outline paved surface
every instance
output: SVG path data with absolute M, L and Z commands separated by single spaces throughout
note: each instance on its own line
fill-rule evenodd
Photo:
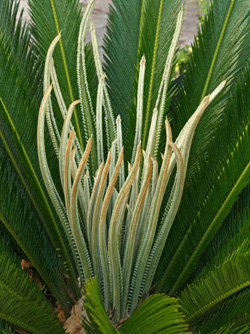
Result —
M 197 32 L 198 21 L 198 17 L 197 0 L 191 3 L 189 2 L 187 3 L 185 16 L 184 19 L 182 32 L 180 38 L 180 44 L 183 46 L 187 44 L 190 45 L 193 39 L 194 34 Z M 95 24 L 99 44 L 101 47 L 104 34 L 109 4 L 113 1 L 109 0 L 97 0 L 95 7 L 93 11 L 92 18 Z M 24 19 L 29 19 L 28 11 L 27 7 L 27 0 L 21 0 L 20 9 L 24 7 Z M 84 4 L 85 8 L 90 0 L 81 0 Z

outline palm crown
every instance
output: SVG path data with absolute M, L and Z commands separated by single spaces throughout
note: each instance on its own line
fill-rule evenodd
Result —
M 74 301 L 82 297 L 77 278 L 83 284 L 85 309 L 88 316 L 83 325 L 87 333 L 183 333 L 189 331 L 196 333 L 247 333 L 249 329 L 249 239 L 249 178 L 250 174 L 249 109 L 249 41 L 249 1 L 212 1 L 192 47 L 192 54 L 184 76 L 173 81 L 173 67 L 183 14 L 180 0 L 112 1 L 104 44 L 104 63 L 100 60 L 94 24 L 90 21 L 91 45 L 84 45 L 86 30 L 95 1 L 91 0 L 83 15 L 77 0 L 65 1 L 63 6 L 59 0 L 30 0 L 31 26 L 21 25 L 21 18 L 15 24 L 18 2 L 9 0 L 0 2 L 1 13 L 0 56 L 2 65 L 0 71 L 1 102 L 0 107 L 0 166 L 1 274 L 0 283 L 2 330 L 8 333 L 7 322 L 15 329 L 23 329 L 33 333 L 63 333 L 62 326 L 51 315 L 52 311 L 44 296 L 55 306 L 55 299 L 68 317 Z M 32 280 L 20 268 L 21 259 L 27 259 L 34 270 L 28 269 Z M 35 287 L 34 280 L 40 283 L 42 291 Z M 28 320 L 26 314 L 32 311 L 32 315 Z

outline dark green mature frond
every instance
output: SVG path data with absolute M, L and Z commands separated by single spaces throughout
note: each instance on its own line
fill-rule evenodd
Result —
M 239 145 L 235 152 L 232 147 L 232 156 L 227 159 L 221 167 L 222 174 L 217 173 L 217 181 L 214 177 L 214 182 L 209 184 L 208 195 L 204 200 L 204 204 L 198 212 L 193 222 L 179 246 L 165 273 L 165 278 L 169 283 L 168 287 L 172 286 L 171 293 L 179 289 L 184 284 L 185 280 L 189 277 L 190 273 L 222 224 L 229 212 L 241 190 L 246 186 L 249 181 L 250 172 L 249 153 L 249 134 L 246 132 L 246 141 L 238 151 L 241 142 L 238 142 Z
M 219 267 L 208 273 L 206 277 L 193 284 L 188 286 L 180 295 L 180 302 L 182 306 L 182 309 L 186 316 L 186 321 L 191 324 L 194 324 L 198 321 L 202 321 L 206 318 L 206 314 L 212 312 L 214 307 L 228 298 L 241 291 L 250 286 L 250 279 L 249 281 L 250 273 L 250 253 L 248 252 L 243 255 L 239 255 L 235 261 L 226 261 Z
M 98 80 L 97 78 L 95 65 L 93 52 L 91 43 L 87 43 L 85 46 L 86 63 L 87 73 L 87 77 L 89 88 L 89 90 L 91 93 L 93 104 L 94 109 L 96 107 L 96 103 L 98 84 Z
M 249 228 L 250 217 L 249 213 L 250 205 L 250 197 L 249 186 L 244 189 L 241 195 L 240 206 L 236 212 L 236 207 L 224 223 L 230 225 L 223 228 L 225 236 L 222 235 L 222 239 L 218 237 L 217 243 L 222 243 L 214 249 L 215 255 L 213 258 L 213 252 L 207 255 L 207 262 L 200 274 L 196 278 L 195 282 L 199 281 L 200 278 L 205 279 L 208 272 L 213 271 L 215 267 L 219 267 L 224 263 L 234 262 L 240 256 L 242 256 L 250 251 L 250 247 L 248 235 L 250 227 Z M 211 310 L 210 314 L 207 315 L 206 320 L 202 322 L 202 326 L 199 322 L 194 327 L 200 328 L 206 333 L 219 328 L 228 324 L 234 324 L 233 329 L 236 325 L 249 324 L 250 320 L 249 317 L 250 299 L 249 292 L 250 294 L 250 289 L 248 288 L 239 293 L 235 294 L 232 298 L 227 299 Z M 241 205 L 245 202 L 245 206 Z M 242 198 L 243 193 L 245 197 Z M 229 227 L 231 224 L 232 228 Z
M 207 334 L 249 334 L 250 332 L 250 326 L 246 325 L 241 326 L 237 326 L 229 325 L 230 326 L 223 327 L 217 330 L 211 332 L 207 332 Z M 201 333 L 200 331 L 199 333 Z
M 96 278 L 92 278 L 94 279 L 87 280 L 84 289 L 85 300 L 84 301 L 84 307 L 86 311 L 88 318 L 89 319 L 85 318 L 83 322 L 83 328 L 87 334 L 113 334 L 117 332 L 112 325 L 106 313 L 102 300 L 97 280 Z
M 49 289 L 57 298 L 65 311 L 69 311 L 67 302 L 71 300 L 68 294 L 67 287 L 64 282 L 60 272 L 60 264 L 55 251 L 44 230 L 42 225 L 39 221 L 35 210 L 30 201 L 28 196 L 18 178 L 4 151 L 0 150 L 0 180 L 1 184 L 0 191 L 0 220 L 20 248 L 27 259 L 32 262 L 43 281 Z
M 248 236 L 250 232 L 249 220 L 250 218 L 249 214 L 250 210 L 250 182 L 242 191 L 239 195 L 230 212 L 224 221 L 222 225 L 215 235 L 215 236 L 201 257 L 190 276 L 189 282 L 194 282 L 202 277 L 204 278 L 208 272 L 216 266 L 218 266 L 237 252 L 240 251 L 243 255 L 245 251 L 250 251 Z
M 47 199 L 43 186 L 39 180 L 41 179 L 37 155 L 36 140 L 36 130 L 39 105 L 40 101 L 37 101 L 29 85 L 29 79 L 24 75 L 17 59 L 15 59 L 14 52 L 12 46 L 3 33 L 0 37 L 0 57 L 2 65 L 0 69 L 0 128 L 1 150 L 4 150 L 3 154 L 6 159 L 10 159 L 14 167 L 16 175 L 20 180 L 29 196 L 29 200 L 36 211 L 36 215 L 47 231 L 55 248 L 60 250 L 64 262 L 67 262 L 71 272 L 74 273 L 69 254 L 64 243 L 60 228 L 57 225 L 57 219 L 53 212 Z M 8 180 L 3 178 L 2 187 L 6 183 L 5 196 L 8 197 Z M 73 279 L 74 274 L 70 274 Z M 54 162 L 50 163 L 53 167 Z
M 47 200 L 39 179 L 40 174 L 37 175 L 18 133 L 2 100 L 0 98 L 0 113 L 1 127 L 0 136 L 3 147 L 12 163 L 19 178 L 31 201 L 38 216 L 43 223 L 44 227 L 48 234 L 55 248 L 59 248 L 63 255 L 67 257 L 67 252 L 65 252 L 65 248 L 63 240 L 55 218 Z M 49 220 L 51 223 L 47 224 Z
M 199 265 L 203 267 L 200 273 L 196 274 L 196 280 L 202 277 L 204 278 L 207 272 L 211 270 L 216 266 L 218 266 L 226 260 L 234 260 L 238 256 L 245 253 L 250 251 L 250 241 L 248 237 L 250 230 L 249 221 L 250 223 L 250 201 L 246 207 L 237 213 L 239 214 L 235 217 L 229 217 L 233 216 L 232 212 L 222 225 L 227 224 L 227 228 L 222 226 L 223 231 L 217 233 L 223 234 L 220 240 L 220 236 L 215 236 L 214 245 L 210 245 L 211 250 L 202 261 Z M 249 187 L 246 187 L 242 193 L 249 191 Z M 232 228 L 229 228 L 231 224 Z M 233 207 L 232 211 L 235 209 Z
M 75 73 L 76 61 L 70 55 L 70 51 L 76 50 L 76 46 L 81 16 L 82 5 L 79 5 L 79 0 L 70 0 L 61 2 L 57 0 L 46 0 L 42 2 L 35 0 L 29 0 L 29 7 L 30 11 L 32 32 L 41 53 L 45 57 L 48 49 L 52 41 L 59 33 L 61 30 L 62 36 L 63 44 L 68 62 L 69 70 L 69 74 Z M 59 59 L 62 60 L 62 53 Z M 59 63 L 63 61 L 58 61 Z
M 41 2 L 40 0 L 29 0 L 30 12 L 31 18 L 32 32 L 36 40 L 37 45 L 44 59 L 50 45 L 56 36 L 61 32 L 61 40 L 59 41 L 59 45 L 54 52 L 55 66 L 59 82 L 66 105 L 69 106 L 73 101 L 78 99 L 77 72 L 76 74 L 77 61 L 76 57 L 78 36 L 79 28 L 82 17 L 81 9 L 83 5 L 79 5 L 79 0 L 71 0 L 67 1 L 55 0 L 45 0 Z M 74 121 L 77 134 L 82 148 L 84 144 L 82 120 L 75 110 L 74 117 Z
M 99 285 L 96 279 L 86 282 L 85 305 L 88 317 L 83 326 L 90 334 L 113 333 L 186 333 L 188 329 L 184 317 L 176 300 L 162 295 L 151 296 L 138 307 L 138 302 L 150 293 L 150 287 L 166 241 L 169 235 L 168 255 L 162 262 L 159 275 L 160 285 L 172 295 L 184 288 L 182 303 L 188 321 L 194 326 L 202 321 L 204 331 L 233 332 L 244 332 L 249 324 L 249 317 L 241 310 L 250 290 L 249 241 L 242 234 L 247 232 L 247 211 L 241 223 L 244 228 L 241 233 L 230 225 L 226 231 L 233 234 L 233 245 L 226 241 L 212 245 L 237 199 L 249 185 L 250 173 L 250 112 L 249 98 L 250 76 L 248 67 L 242 82 L 238 84 L 227 113 L 223 114 L 226 100 L 231 86 L 248 56 L 250 38 L 247 0 L 225 0 L 224 5 L 215 0 L 209 14 L 212 23 L 218 23 L 219 28 L 213 28 L 206 19 L 197 41 L 184 84 L 177 98 L 175 122 L 180 120 L 181 127 L 208 91 L 212 91 L 225 76 L 229 78 L 227 91 L 217 107 L 213 105 L 198 134 L 193 154 L 185 198 L 173 231 L 169 234 L 181 198 L 190 146 L 186 145 L 185 155 L 180 154 L 183 148 L 173 144 L 170 126 L 166 121 L 166 148 L 159 176 L 157 162 L 151 156 L 158 158 L 163 119 L 172 96 L 168 88 L 182 15 L 177 15 L 182 0 L 113 0 L 106 42 L 106 67 L 114 110 L 124 118 L 125 146 L 130 161 L 135 128 L 136 102 L 143 100 L 144 105 L 140 124 L 143 132 L 134 147 L 141 142 L 145 150 L 154 105 L 163 106 L 151 131 L 152 151 L 144 153 L 143 179 L 140 185 L 140 147 L 129 177 L 126 181 L 123 162 L 122 137 L 118 118 L 117 127 L 111 131 L 118 139 L 111 149 L 112 153 L 100 167 L 92 190 L 93 173 L 104 158 L 112 143 L 109 126 L 113 126 L 112 112 L 107 93 L 104 86 L 104 77 L 93 46 L 99 83 L 97 95 L 95 85 L 97 81 L 92 51 L 82 44 L 85 29 L 80 29 L 80 36 L 77 40 L 82 15 L 79 0 L 29 0 L 31 12 L 33 37 L 21 24 L 21 17 L 16 24 L 17 0 L 0 0 L 0 9 L 4 14 L 0 20 L 0 222 L 15 241 L 20 251 L 16 258 L 0 244 L 0 319 L 33 333 L 64 333 L 63 329 L 51 316 L 51 309 L 20 268 L 19 255 L 30 260 L 35 267 L 41 281 L 58 301 L 67 316 L 72 304 L 70 293 L 76 299 L 80 293 L 77 283 L 77 267 L 82 282 L 96 273 Z M 36 141 L 37 113 L 41 98 L 41 65 L 50 44 L 56 35 L 61 36 L 61 30 L 63 35 L 54 53 L 55 65 L 59 81 L 50 72 L 51 68 L 54 73 L 52 54 L 46 67 L 44 83 L 45 97 L 42 104 L 37 139 L 41 173 L 38 165 Z M 44 115 L 49 115 L 46 102 L 52 87 L 55 95 L 49 108 L 55 107 L 55 137 L 50 130 L 54 151 L 44 136 Z M 75 109 L 73 124 L 66 124 L 60 145 L 62 119 L 59 110 L 65 115 L 68 105 L 81 96 L 83 121 L 79 119 Z M 177 159 L 176 178 L 164 216 L 164 224 L 159 223 L 162 199 Z M 207 265 L 212 271 L 204 277 L 202 267 L 206 262 L 205 251 L 217 246 L 218 256 Z M 138 73 L 145 64 L 143 54 L 147 59 L 144 91 L 137 96 Z M 160 91 L 162 74 L 169 49 L 171 58 L 164 84 L 165 94 Z M 86 164 L 90 148 L 79 164 L 81 154 L 91 133 L 92 149 L 90 161 Z M 55 99 L 60 100 L 60 84 L 65 101 L 56 107 Z M 220 311 L 224 311 L 224 322 L 216 320 Z M 59 157 L 60 177 L 55 172 Z M 80 141 L 75 142 L 74 127 Z M 233 59 L 230 64 L 225 58 L 225 54 Z M 128 318 L 128 313 L 133 315 L 123 324 L 123 317 Z M 191 73 L 197 65 L 197 77 Z M 204 128 L 208 125 L 214 129 L 210 132 Z M 120 192 L 115 191 L 117 179 Z M 205 187 L 197 188 L 202 182 L 206 183 Z M 193 281 L 192 287 L 187 287 L 187 282 Z M 108 316 L 118 328 L 113 328 Z M 96 1 L 92 0 L 87 13 Z M 97 110 L 95 115 L 95 101 L 97 96 Z M 106 134 L 102 128 L 106 120 Z M 164 275 L 165 259 L 168 266 Z M 104 296 L 104 307 L 99 287 Z M 84 172 L 91 169 L 90 177 Z M 49 164 L 43 164 L 48 156 Z M 179 124 L 174 128 L 177 135 Z M 196 202 L 191 206 L 189 199 Z M 218 261 L 225 263 L 218 267 Z M 183 115 L 178 114 L 183 107 Z M 192 85 L 189 93 L 189 80 Z M 126 94 L 121 98 L 120 91 Z M 210 100 L 207 96 L 204 105 Z M 201 271 L 200 280 L 196 277 Z M 208 53 L 204 47 L 207 42 Z M 55 184 L 50 182 L 55 177 Z
M 15 240 L 27 258 L 36 266 L 39 273 L 51 292 L 58 296 L 62 301 L 63 308 L 67 311 L 69 306 L 65 303 L 64 298 L 70 302 L 66 286 L 60 277 L 58 281 L 60 267 L 55 248 L 63 255 L 62 261 L 70 257 L 65 249 L 65 244 L 56 224 L 56 218 L 46 198 L 43 186 L 40 182 L 40 172 L 38 164 L 36 144 L 36 130 L 39 105 L 42 94 L 41 85 L 39 91 L 40 80 L 35 80 L 37 73 L 37 68 L 34 62 L 34 67 L 21 64 L 34 58 L 36 54 L 28 55 L 33 49 L 30 36 L 24 28 L 13 30 L 12 39 L 9 31 L 2 29 L 0 36 L 0 60 L 1 64 L 0 71 L 0 130 L 1 182 L 1 219 L 6 228 Z M 31 84 L 33 80 L 40 94 L 35 93 Z M 48 262 L 49 257 L 57 271 L 53 271 Z M 41 224 L 43 223 L 51 240 L 50 242 Z M 43 247 L 37 250 L 33 245 L 39 245 L 41 240 Z M 23 45 L 22 54 L 15 50 Z M 12 13 L 6 11 L 6 18 L 11 17 Z M 11 11 L 13 7 L 9 7 L 5 10 Z M 15 16 L 11 19 L 14 25 Z M 71 260 L 66 260 L 71 266 Z M 18 196 L 13 192 L 18 191 Z M 50 243 L 54 243 L 54 249 Z M 58 284 L 62 286 L 61 290 Z
M 137 64 L 137 53 L 140 29 L 140 18 L 142 3 L 142 1 L 127 0 L 129 1 L 114 0 L 113 5 L 109 7 L 109 10 L 106 35 L 104 39 L 104 49 L 105 71 L 107 74 L 107 81 L 109 88 L 111 101 L 115 117 L 122 114 L 122 119 L 123 135 L 127 138 L 127 134 L 129 122 L 129 116 L 127 112 L 134 94 L 133 87 L 135 76 L 138 70 L 136 70 Z
M 125 143 L 129 142 L 129 146 L 125 147 L 131 151 L 135 129 L 135 108 L 137 97 L 137 88 L 139 65 L 142 56 L 145 55 L 146 63 L 144 102 L 143 117 L 144 141 L 143 148 L 145 148 L 147 135 L 161 80 L 163 71 L 175 28 L 179 5 L 181 1 L 177 0 L 137 1 L 125 1 L 115 0 L 110 8 L 107 32 L 104 42 L 105 58 L 106 65 L 105 69 L 107 73 L 112 105 L 114 112 L 116 116 L 121 115 Z
M 1 14 L 0 29 L 0 59 L 1 63 L 0 74 L 0 97 L 9 111 L 14 124 L 20 134 L 22 142 L 27 149 L 33 164 L 37 161 L 36 154 L 36 143 L 30 140 L 31 137 L 36 139 L 36 130 L 37 118 L 40 100 L 42 97 L 42 77 L 41 64 L 37 56 L 36 50 L 32 42 L 31 36 L 26 27 L 21 27 L 21 20 L 16 24 L 17 16 L 16 18 L 18 4 L 11 6 L 12 0 L 0 1 Z M 29 125 L 29 131 L 26 130 Z M 7 26 L 12 28 L 7 28 Z
M 19 265 L 21 263 L 22 259 L 25 259 L 25 255 L 17 244 L 15 243 L 15 239 L 13 239 L 11 235 L 1 222 L 0 227 L 0 252 L 5 254 L 7 257 L 11 259 L 11 261 Z
M 10 44 L 3 34 L 0 37 L 0 58 L 1 62 L 0 75 L 0 96 L 2 101 L 1 106 L 2 110 L 4 104 L 9 113 L 13 123 L 16 128 L 24 147 L 27 147 L 28 154 L 31 158 L 31 161 L 34 165 L 37 160 L 36 147 L 35 141 L 31 141 L 30 138 L 36 138 L 36 129 L 37 117 L 39 106 L 39 102 L 35 100 L 29 87 L 28 79 L 24 77 L 22 71 L 20 70 L 19 63 L 15 60 L 14 53 Z M 36 170 L 38 170 L 37 162 L 36 164 Z M 27 131 L 27 126 L 29 126 L 29 131 Z
M 235 93 L 225 111 L 224 118 L 217 125 L 210 140 L 207 145 L 206 153 L 197 158 L 199 164 L 199 168 L 192 172 L 192 182 L 186 186 L 177 216 L 169 237 L 165 255 L 162 259 L 161 266 L 158 273 L 160 276 L 161 268 L 171 262 L 161 282 L 161 288 L 168 282 L 165 288 L 167 290 L 172 288 L 184 268 L 185 274 L 182 279 L 182 285 L 184 282 L 184 276 L 186 280 L 197 263 L 200 257 L 209 245 L 215 235 L 222 225 L 224 220 L 229 213 L 240 192 L 249 183 L 249 151 L 250 147 L 249 138 L 250 107 L 249 102 L 250 73 L 248 65 L 242 78 L 235 88 Z M 182 229 L 178 228 L 182 225 Z M 243 177 L 244 181 L 240 179 Z M 188 261 L 192 258 L 191 262 Z
M 22 19 L 23 11 L 22 11 L 18 20 L 17 22 L 17 15 L 20 3 L 20 1 L 16 0 L 7 0 L 5 1 L 1 0 L 0 3 L 1 14 L 0 21 L 0 28 L 1 33 L 5 33 L 7 37 L 11 40 L 13 47 L 17 50 L 19 49 L 19 52 L 23 53 L 23 52 L 27 53 L 27 39 L 28 35 L 26 30 L 25 38 L 26 39 L 22 38 L 20 40 L 20 34 L 22 31 Z M 23 47 L 24 48 L 17 48 L 17 47 L 20 41 Z
M 214 265 L 218 265 L 223 262 L 227 255 L 240 246 L 245 241 L 245 237 L 249 234 L 249 225 L 250 199 L 250 183 L 240 194 L 230 213 L 223 223 L 220 229 L 219 229 L 211 243 L 202 256 L 191 276 L 191 279 L 197 275 L 205 265 L 204 272 Z M 230 124 L 239 124 L 244 122 L 244 116 L 249 108 L 250 110 L 248 99 L 249 90 L 247 87 L 249 80 L 249 67 L 247 67 L 243 80 L 235 91 L 236 100 L 232 102 L 230 109 L 232 113 L 228 121 Z M 207 171 L 205 166 L 204 171 L 194 184 L 196 190 L 197 196 L 193 204 L 200 206 L 199 198 L 203 196 L 201 192 L 204 187 L 200 186 L 201 182 L 206 183 L 207 178 L 206 177 Z M 218 137 L 221 139 L 217 142 L 217 146 L 222 145 L 223 142 L 230 142 L 235 135 L 238 126 L 232 126 L 224 140 L 223 137 Z M 235 110 L 242 111 L 236 113 Z M 190 213 L 189 209 L 184 215 L 189 212 Z M 201 272 L 202 275 L 203 270 Z
M 1 327 L 0 325 L 0 328 L 1 334 L 12 334 L 14 333 L 10 330 L 12 329 L 9 329 L 9 326 L 2 325 Z
M 137 64 L 143 55 L 145 55 L 146 61 L 145 87 L 144 92 L 145 96 L 144 101 L 144 119 L 142 145 L 142 148 L 145 149 L 153 112 L 155 107 L 164 67 L 176 27 L 177 16 L 180 9 L 181 0 L 163 0 L 159 1 L 144 1 L 144 8 L 141 17 L 141 26 L 139 43 L 138 47 Z M 129 125 L 132 126 L 131 133 L 133 128 L 133 118 Z M 132 100 L 136 101 L 136 94 Z M 170 84 L 171 75 L 168 79 Z M 132 114 L 136 111 L 132 110 Z M 163 117 L 163 123 L 165 118 Z M 162 132 L 164 133 L 164 128 Z
M 205 320 L 201 323 L 194 324 L 192 328 L 197 328 L 201 329 L 202 333 L 210 333 L 210 331 L 215 332 L 219 330 L 219 328 L 226 326 L 230 326 L 232 329 L 239 326 L 244 326 L 248 325 L 249 329 L 250 321 L 249 313 L 250 311 L 250 291 L 248 287 L 247 289 L 220 303 L 218 306 L 211 310 L 211 314 L 207 316 Z
M 206 94 L 208 94 L 223 80 L 227 79 L 227 88 L 224 96 L 222 95 L 208 110 L 202 119 L 197 129 L 192 148 L 189 165 L 189 172 L 187 176 L 187 185 L 189 181 L 189 176 L 197 162 L 197 158 L 206 148 L 206 144 L 210 140 L 213 129 L 221 118 L 227 96 L 226 91 L 230 89 L 238 76 L 244 68 L 246 62 L 249 58 L 250 50 L 250 31 L 249 27 L 250 19 L 250 14 L 249 1 L 245 0 L 241 1 L 229 0 L 222 1 L 218 0 L 212 0 L 209 9 L 208 14 L 204 19 L 204 21 L 192 47 L 192 53 L 190 62 L 185 77 L 183 86 L 177 95 L 173 122 L 174 134 L 177 135 Z
M 10 249 L 7 253 L 3 252 L 0 253 L 0 259 L 1 257 L 0 266 L 1 277 L 0 282 L 2 289 L 7 289 L 15 291 L 18 296 L 24 299 L 25 297 L 29 302 L 33 302 L 39 305 L 40 304 L 44 313 L 51 313 L 51 308 L 49 304 L 45 302 L 45 299 L 41 292 L 35 283 L 30 280 L 27 272 L 23 271 L 21 267 L 21 261 L 19 264 L 14 260 L 15 255 L 10 254 Z
M 38 56 L 38 51 L 32 41 L 32 38 L 26 22 L 23 22 L 23 12 L 22 10 L 18 18 L 17 14 L 19 8 L 20 0 L 0 0 L 0 33 L 5 36 L 8 41 L 10 49 L 16 62 L 19 67 L 19 69 L 24 77 L 29 80 L 29 88 L 32 92 L 33 98 L 42 99 L 42 63 Z
M 118 333 L 123 334 L 154 334 L 165 333 L 172 334 L 183 333 L 187 333 L 187 326 L 184 320 L 184 316 L 180 311 L 180 307 L 176 299 L 168 297 L 164 295 L 152 295 L 142 302 L 134 312 L 122 326 L 118 329 Z
M 6 323 L 5 323 L 2 321 L 0 321 L 0 333 L 3 334 L 13 334 L 13 331 L 12 331 L 10 326 Z
M 59 321 L 52 317 L 52 308 L 49 306 L 39 290 L 29 279 L 25 273 L 13 263 L 2 253 L 0 255 L 0 318 L 16 327 L 30 332 L 35 334 L 56 333 L 65 333 Z

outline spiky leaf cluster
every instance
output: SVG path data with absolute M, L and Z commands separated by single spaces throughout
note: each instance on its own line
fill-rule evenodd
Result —
M 67 316 L 74 301 L 81 296 L 78 280 L 85 286 L 86 306 L 89 317 L 84 326 L 89 333 L 141 333 L 183 333 L 188 329 L 194 333 L 247 333 L 249 329 L 249 269 L 249 242 L 246 236 L 249 232 L 250 125 L 249 28 L 249 0 L 212 0 L 194 43 L 185 75 L 174 82 L 171 81 L 182 18 L 181 0 L 127 1 L 114 0 L 110 9 L 104 46 L 104 61 L 100 58 L 94 26 L 90 19 L 91 45 L 85 45 L 85 35 L 95 1 L 91 0 L 84 14 L 78 0 L 30 0 L 31 26 L 21 24 L 22 18 L 16 20 L 18 0 L 0 0 L 0 179 L 0 216 L 3 245 L 8 238 L 1 261 L 5 266 L 2 277 L 11 273 L 10 286 L 20 281 L 19 276 L 10 272 L 7 257 L 19 268 L 21 259 L 30 260 L 45 291 L 58 301 Z M 14 329 L 34 332 L 61 330 L 48 312 L 41 318 L 37 305 L 45 305 L 41 293 L 34 294 L 34 317 L 28 323 L 24 309 L 20 309 L 14 293 L 9 304 L 4 294 L 0 307 L 5 313 L 4 321 L 11 323 Z M 163 295 L 148 296 L 155 290 L 179 298 L 179 302 Z M 23 278 L 24 286 L 31 284 L 25 274 L 19 271 Z M 4 323 L 0 329 L 9 332 L 10 328 Z M 44 320 L 50 325 L 45 329 L 41 329 Z M 43 98 L 38 117 L 39 104 Z M 158 322 L 159 317 L 167 320 Z

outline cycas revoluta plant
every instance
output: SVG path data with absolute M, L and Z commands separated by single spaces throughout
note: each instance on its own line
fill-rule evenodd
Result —
M 249 274 L 250 253 L 248 235 L 249 231 L 250 123 L 250 73 L 249 68 L 250 30 L 250 10 L 248 0 L 212 0 L 194 44 L 191 58 L 183 77 L 173 80 L 175 58 L 183 15 L 182 0 L 114 0 L 110 8 L 104 47 L 104 62 L 100 59 L 94 24 L 90 22 L 91 44 L 85 46 L 85 35 L 95 1 L 91 0 L 84 14 L 77 0 L 42 0 L 30 0 L 31 25 L 21 25 L 21 17 L 16 24 L 18 1 L 0 0 L 0 176 L 1 180 L 0 195 L 1 245 L 0 305 L 3 334 L 15 330 L 25 330 L 31 333 L 64 333 L 63 326 L 51 315 L 57 301 L 67 318 L 74 303 L 80 298 L 83 290 L 86 315 L 83 325 L 86 333 L 248 333 L 250 329 L 249 314 Z M 35 269 L 21 270 L 22 259 Z M 41 291 L 28 277 L 40 283 Z

